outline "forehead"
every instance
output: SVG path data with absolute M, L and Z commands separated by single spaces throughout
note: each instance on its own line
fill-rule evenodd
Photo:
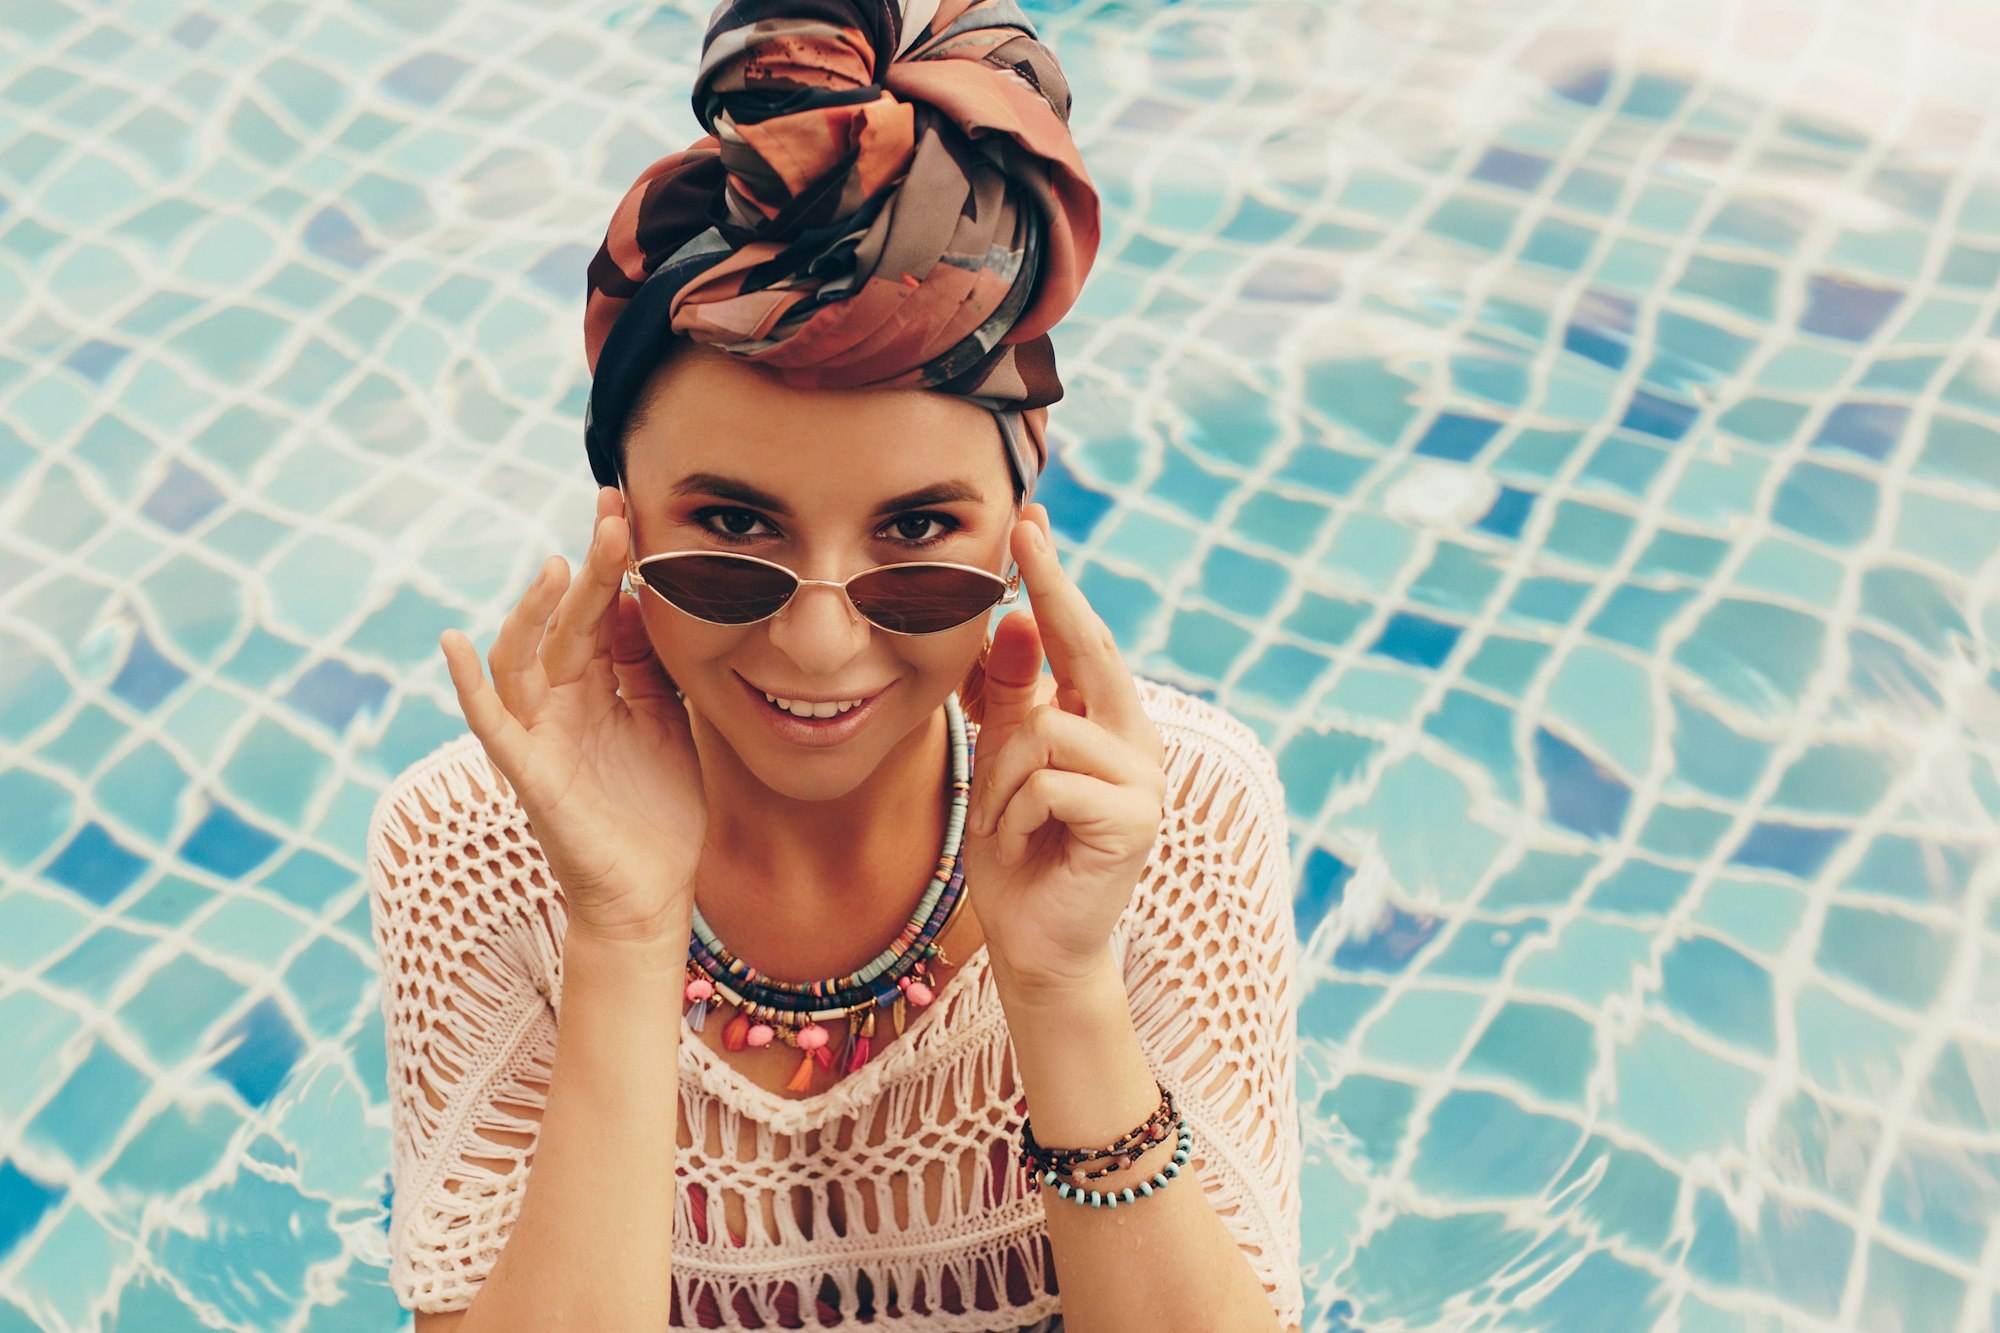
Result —
M 626 440 L 626 469 L 633 490 L 652 497 L 690 472 L 712 472 L 754 478 L 795 490 L 804 482 L 820 490 L 891 493 L 946 479 L 969 479 L 1004 502 L 1012 490 L 1000 427 L 988 409 L 954 396 L 921 389 L 809 389 L 786 384 L 772 372 L 723 353 L 701 348 L 679 352 L 650 382 Z

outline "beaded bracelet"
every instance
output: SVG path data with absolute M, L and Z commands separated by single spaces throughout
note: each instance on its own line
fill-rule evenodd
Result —
M 1066 1181 L 1060 1181 L 1055 1170 L 1045 1171 L 1039 1178 L 1042 1184 L 1055 1186 L 1059 1197 L 1067 1198 L 1080 1206 L 1087 1203 L 1092 1207 L 1118 1207 L 1120 1203 L 1131 1204 L 1164 1188 L 1173 1179 L 1177 1178 L 1191 1156 L 1192 1134 L 1183 1120 L 1177 1120 L 1178 1136 L 1177 1148 L 1172 1160 L 1150 1179 L 1142 1181 L 1135 1187 L 1129 1186 L 1121 1190 L 1085 1190 Z
M 1157 1080 L 1162 1099 L 1149 1118 L 1104 1148 L 1050 1149 L 1035 1142 L 1030 1121 L 1023 1122 L 1021 1159 L 1031 1176 L 1044 1185 L 1056 1187 L 1057 1196 L 1094 1207 L 1132 1203 L 1162 1188 L 1179 1175 L 1191 1156 L 1192 1136 L 1184 1118 L 1175 1110 L 1171 1093 Z M 1169 1133 L 1177 1134 L 1176 1152 L 1171 1162 L 1149 1180 L 1142 1181 L 1135 1187 L 1107 1190 L 1084 1189 L 1079 1181 L 1100 1178 L 1135 1164 L 1152 1145 L 1164 1141 Z M 1079 1169 L 1084 1163 L 1110 1157 L 1110 1165 L 1086 1172 Z
M 1086 1180 L 1100 1178 L 1135 1163 L 1150 1147 L 1165 1140 L 1178 1118 L 1171 1093 L 1156 1081 L 1161 1093 L 1160 1101 L 1149 1118 L 1104 1148 L 1057 1149 L 1044 1147 L 1035 1141 L 1031 1121 L 1023 1123 L 1021 1157 L 1023 1165 L 1032 1173 L 1039 1174 L 1052 1168 Z M 1110 1158 L 1110 1164 L 1090 1173 L 1079 1170 L 1086 1162 Z

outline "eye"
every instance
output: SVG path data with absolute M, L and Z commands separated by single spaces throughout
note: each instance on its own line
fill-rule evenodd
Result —
M 948 515 L 925 511 L 913 511 L 892 521 L 887 530 L 893 534 L 892 539 L 911 547 L 924 547 L 933 545 L 946 539 L 958 530 L 959 523 Z
M 712 507 L 696 510 L 692 517 L 705 532 L 726 541 L 750 540 L 766 534 L 749 531 L 749 527 L 766 522 L 760 515 L 750 510 L 734 507 Z M 722 525 L 719 529 L 711 521 Z

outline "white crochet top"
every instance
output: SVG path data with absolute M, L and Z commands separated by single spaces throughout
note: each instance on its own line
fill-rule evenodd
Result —
M 1074 1206 L 1029 1183 L 1014 1156 L 1024 1114 L 1006 1018 L 981 946 L 874 1059 L 822 1092 L 792 1099 L 751 1083 L 684 1026 L 680 1051 L 681 1139 L 673 1252 L 674 1328 L 818 1327 L 865 1321 L 924 1330 L 1057 1330 L 1062 1318 L 1043 1208 Z M 521 812 L 468 732 L 398 774 L 376 806 L 367 846 L 374 940 L 382 962 L 392 1136 L 391 1285 L 401 1305 L 420 1312 L 465 1309 L 503 1248 L 521 1203 L 556 1046 L 562 991 L 563 902 Z M 1192 1170 L 1262 1280 L 1283 1328 L 1302 1322 L 1295 970 L 1297 959 L 1283 796 L 1271 754 L 1241 721 L 1174 687 L 1141 679 L 1140 695 L 1164 742 L 1169 788 L 1159 841 L 1113 937 L 1145 1055 L 1193 1131 Z M 829 1192 L 864 1203 L 848 1211 L 844 1234 L 830 1224 Z M 926 1201 L 923 1168 L 942 1164 L 949 1187 Z M 740 1198 L 743 1235 L 730 1234 L 723 1194 Z M 697 1144 L 691 1125 L 721 1129 Z M 812 1226 L 798 1225 L 808 1197 Z

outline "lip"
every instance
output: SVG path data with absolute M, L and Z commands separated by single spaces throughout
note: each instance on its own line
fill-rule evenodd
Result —
M 893 683 L 872 695 L 847 712 L 828 719 L 801 719 L 775 707 L 764 698 L 764 691 L 737 676 L 755 708 L 764 716 L 776 736 L 790 743 L 810 748 L 831 747 L 845 742 L 861 730 L 880 698 L 893 688 Z

